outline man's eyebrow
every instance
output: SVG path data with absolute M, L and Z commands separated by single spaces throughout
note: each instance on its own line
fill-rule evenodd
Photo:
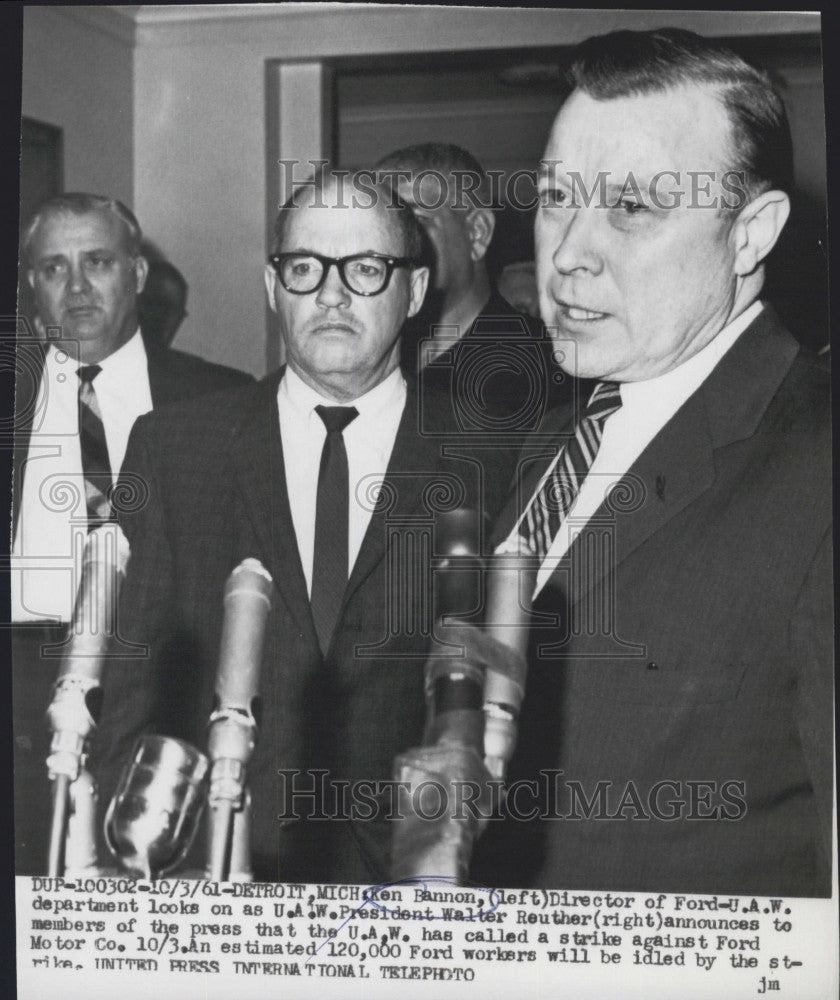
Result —
M 605 185 L 605 190 L 609 193 L 631 195 L 637 193 L 645 194 L 650 188 L 650 183 L 644 178 L 638 178 L 634 175 L 632 178 L 628 177 L 621 181 L 608 181 Z

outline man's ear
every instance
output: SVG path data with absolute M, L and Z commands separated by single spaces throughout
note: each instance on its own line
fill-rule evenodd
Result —
M 266 264 L 264 268 L 264 279 L 268 302 L 271 310 L 276 313 L 277 309 L 275 299 L 275 283 L 277 279 L 273 268 L 270 264 Z
M 136 289 L 137 295 L 141 293 L 145 285 L 148 273 L 148 261 L 143 255 L 137 255 L 134 260 L 134 265 L 136 281 Z
M 774 247 L 782 231 L 790 213 L 790 201 L 787 194 L 778 190 L 771 190 L 763 193 L 747 204 L 741 211 L 733 227 L 732 233 L 735 241 L 735 254 L 734 267 L 735 273 L 743 277 L 753 273 Z
M 411 270 L 409 291 L 410 295 L 409 302 L 409 309 L 407 315 L 409 317 L 416 315 L 423 303 L 428 285 L 430 272 L 428 267 L 419 267 Z
M 467 212 L 466 227 L 471 246 L 471 255 L 473 260 L 482 260 L 488 251 L 492 238 L 495 226 L 495 215 L 490 209 L 482 207 L 474 207 Z
M 30 269 L 27 273 L 27 281 L 30 286 L 34 291 L 35 285 L 35 277 L 34 270 Z

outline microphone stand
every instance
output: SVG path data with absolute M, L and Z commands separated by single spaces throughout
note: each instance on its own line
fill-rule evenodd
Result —
M 64 876 L 66 866 L 78 871 L 95 867 L 95 789 L 93 781 L 85 766 L 85 743 L 95 727 L 101 704 L 100 678 L 109 640 L 114 631 L 117 598 L 128 555 L 128 544 L 118 525 L 114 523 L 99 526 L 88 534 L 83 555 L 81 577 L 74 607 L 68 650 L 63 659 L 47 715 L 53 733 L 47 767 L 52 786 L 50 832 L 48 854 L 48 874 L 53 877 Z
M 258 733 L 258 723 L 255 713 L 258 703 L 257 681 L 261 664 L 266 622 L 271 606 L 272 578 L 257 559 L 245 559 L 232 571 L 226 583 L 224 596 L 225 612 L 216 685 L 216 706 L 208 721 L 208 751 L 212 764 L 208 799 L 210 807 L 208 838 L 208 878 L 213 881 L 250 881 L 252 877 L 250 861 L 250 795 L 245 785 L 247 766 L 254 749 Z
M 394 826 L 392 852 L 392 877 L 397 880 L 427 875 L 446 876 L 460 882 L 466 877 L 471 848 L 482 822 L 473 815 L 465 817 L 458 814 L 458 785 L 482 786 L 487 776 L 482 764 L 484 753 L 484 665 L 471 655 L 470 640 L 473 627 L 463 621 L 472 617 L 481 599 L 475 584 L 483 565 L 480 555 L 479 518 L 474 510 L 460 510 L 439 516 L 435 534 L 436 549 L 444 558 L 437 558 L 436 617 L 440 639 L 446 639 L 426 661 L 425 684 L 428 711 L 422 747 L 397 755 L 395 762 L 400 821 Z M 446 808 L 432 819 L 422 807 L 422 798 L 414 800 L 424 785 L 434 782 L 447 797 Z M 462 646 L 464 655 L 456 656 L 453 646 Z

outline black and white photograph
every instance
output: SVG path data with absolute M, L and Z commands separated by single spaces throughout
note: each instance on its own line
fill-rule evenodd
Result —
M 338 3 L 22 6 L 17 308 L 3 317 L 4 363 L 15 407 L 2 435 L 11 468 L 8 576 L 18 997 L 143 998 L 474 996 L 833 998 L 838 993 L 832 421 L 823 27 L 820 13 Z

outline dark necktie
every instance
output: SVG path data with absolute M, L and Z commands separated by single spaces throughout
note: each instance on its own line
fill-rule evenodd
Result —
M 358 414 L 355 407 L 328 407 L 318 405 L 315 409 L 327 429 L 320 465 L 317 491 L 314 551 L 311 596 L 311 609 L 322 652 L 326 655 L 336 623 L 348 576 L 349 471 L 343 431 Z
M 111 470 L 103 422 L 93 382 L 101 371 L 99 365 L 88 365 L 78 368 L 78 376 L 80 381 L 78 397 L 79 415 L 79 432 L 88 521 L 88 531 L 112 518 L 109 492 L 112 485 Z
M 519 527 L 519 534 L 526 551 L 541 558 L 545 557 L 563 521 L 571 509 L 599 449 L 606 419 L 621 407 L 620 384 L 613 382 L 602 382 L 597 384 L 577 424 L 574 435 L 563 447 L 550 473 L 527 509 Z

